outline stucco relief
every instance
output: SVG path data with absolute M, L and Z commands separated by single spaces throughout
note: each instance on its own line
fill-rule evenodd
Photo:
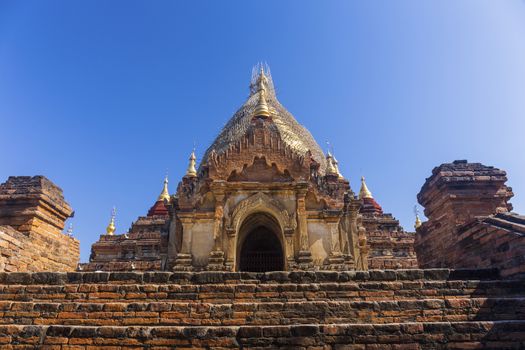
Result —
M 227 230 L 235 232 L 238 232 L 240 226 L 245 218 L 249 215 L 258 212 L 265 212 L 272 215 L 278 222 L 283 233 L 285 232 L 294 231 L 297 226 L 296 214 L 290 215 L 284 206 L 281 202 L 261 192 L 258 192 L 250 197 L 246 198 L 237 205 L 230 216 L 227 221 Z

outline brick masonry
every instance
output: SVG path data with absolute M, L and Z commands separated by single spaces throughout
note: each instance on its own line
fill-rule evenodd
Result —
M 404 231 L 397 220 L 390 214 L 386 214 L 382 213 L 363 213 L 363 225 L 366 229 L 367 244 L 370 248 L 368 256 L 368 267 L 371 269 L 402 269 L 417 268 L 418 266 L 414 245 L 415 233 Z
M 447 349 L 502 348 L 519 349 L 525 345 L 525 281 L 521 279 L 500 279 L 497 270 L 454 270 L 442 269 L 414 270 L 372 270 L 364 272 L 284 272 L 262 273 L 208 272 L 132 272 L 0 273 L 0 346 L 8 348 L 89 349 L 191 348 L 214 349 L 237 348 L 352 349 Z
M 20 176 L 8 178 L 7 182 L 0 185 L 0 271 L 75 271 L 79 260 L 79 241 L 62 233 L 66 219 L 72 215 L 72 210 L 63 197 L 62 190 L 46 178 L 42 176 Z
M 91 254 L 89 263 L 84 263 L 79 266 L 84 271 L 131 271 L 136 270 L 141 271 L 164 270 L 167 258 L 168 242 L 168 234 L 169 218 L 165 215 L 150 215 L 139 217 L 132 225 L 127 234 L 111 235 L 100 235 L 99 240 L 92 245 Z M 153 208 L 158 204 L 156 203 Z
M 495 267 L 500 269 L 503 276 L 525 275 L 525 217 L 510 212 L 512 205 L 507 201 L 513 196 L 512 189 L 505 185 L 507 178 L 505 172 L 490 166 L 464 161 L 456 161 L 452 163 L 443 164 L 433 170 L 432 176 L 427 179 L 418 196 L 419 203 L 425 207 L 425 214 L 428 219 L 417 231 L 415 245 L 419 266 L 424 268 L 435 267 L 467 268 L 486 267 Z

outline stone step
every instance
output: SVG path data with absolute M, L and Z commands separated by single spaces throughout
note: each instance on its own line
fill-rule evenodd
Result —
M 197 348 L 214 349 L 240 348 L 247 349 L 273 349 L 277 348 L 298 349 L 386 349 L 503 349 L 523 349 L 525 345 L 525 321 L 471 321 L 467 322 L 438 322 L 371 324 L 313 324 L 282 326 L 234 326 L 190 327 L 161 326 L 151 327 L 126 327 L 46 326 L 0 325 L 0 347 L 12 349 L 38 348 L 43 349 L 91 349 L 111 346 L 116 349 L 148 348 L 161 349 L 193 349 Z
M 517 297 L 525 295 L 525 280 L 488 280 L 486 281 L 412 281 L 356 282 L 293 284 L 295 283 L 281 283 L 199 284 L 145 284 L 90 283 L 54 285 L 0 285 L 0 300 L 9 301 L 82 301 L 99 302 L 122 301 L 141 301 L 145 300 L 158 301 L 197 301 L 221 303 L 242 302 L 330 301 L 355 301 L 394 300 L 458 297 L 496 297 L 500 296 Z
M 0 302 L 0 324 L 81 325 L 98 326 L 111 325 L 115 326 L 168 325 L 186 326 L 195 325 L 280 325 L 315 323 L 378 323 L 470 321 L 525 320 L 525 298 L 481 298 L 463 299 L 453 298 L 451 299 L 437 299 L 390 301 L 323 301 L 221 304 L 195 302 L 187 303 L 183 302 L 93 303 L 70 303 Z
M 341 277 L 351 273 L 334 273 L 304 273 L 299 282 L 292 282 L 283 278 L 280 282 L 275 278 L 268 278 L 277 274 L 259 274 L 262 280 L 226 279 L 232 273 L 218 273 L 182 274 L 192 281 L 176 279 L 172 281 L 173 273 L 75 273 L 71 274 L 49 273 L 38 273 L 30 274 L 22 273 L 0 274 L 0 300 L 23 301 L 88 301 L 92 302 L 160 300 L 197 301 L 221 303 L 236 302 L 276 302 L 318 300 L 364 301 L 377 300 L 395 300 L 455 297 L 496 297 L 501 296 L 516 297 L 525 294 L 525 280 L 504 280 L 496 279 L 468 280 L 398 279 L 390 281 L 378 280 L 347 280 Z M 417 272 L 440 272 L 444 270 L 413 270 L 417 278 Z M 307 274 L 315 276 L 316 282 L 307 282 Z M 277 275 L 290 277 L 294 273 L 280 273 Z M 211 283 L 211 279 L 220 281 Z
M 72 283 L 127 283 L 140 284 L 145 283 L 149 284 L 154 283 L 158 284 L 169 283 L 185 284 L 232 283 L 236 284 L 243 283 L 251 284 L 256 283 L 309 283 L 363 281 L 412 281 L 416 280 L 437 281 L 480 280 L 495 280 L 500 279 L 498 271 L 494 269 L 412 269 L 400 270 L 338 271 L 282 271 L 261 273 L 212 271 L 206 272 L 75 272 L 38 272 L 34 273 L 24 272 L 0 272 L 0 285 L 29 285 L 36 284 L 57 285 Z

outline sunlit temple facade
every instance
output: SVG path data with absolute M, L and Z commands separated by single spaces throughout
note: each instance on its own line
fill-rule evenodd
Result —
M 325 153 L 311 135 L 278 100 L 269 70 L 262 67 L 255 68 L 250 85 L 250 95 L 225 126 L 197 165 L 195 153 L 191 153 L 188 168 L 174 195 L 169 193 L 167 178 L 161 193 L 147 215 L 139 218 L 126 234 L 115 234 L 113 219 L 105 234 L 93 245 L 89 263 L 80 265 L 83 270 L 180 270 L 184 271 L 215 270 L 240 271 L 309 270 L 336 270 L 413 267 L 417 265 L 413 248 L 414 234 L 406 232 L 392 216 L 384 213 L 381 207 L 374 199 L 363 178 L 360 190 L 356 193 L 339 170 L 339 163 L 331 152 Z

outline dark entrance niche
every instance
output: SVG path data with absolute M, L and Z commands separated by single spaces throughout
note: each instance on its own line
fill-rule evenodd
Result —
M 263 226 L 259 226 L 252 230 L 246 237 L 242 245 L 240 256 L 239 271 L 257 272 L 280 271 L 284 270 L 284 263 L 283 252 L 281 244 L 274 232 Z

